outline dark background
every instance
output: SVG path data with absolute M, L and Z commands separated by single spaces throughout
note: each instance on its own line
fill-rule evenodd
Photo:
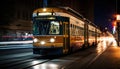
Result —
M 68 0 L 70 1 L 66 0 L 47 0 L 47 6 L 50 7 L 55 6 L 53 7 L 60 6 L 67 6 L 72 8 L 77 11 L 81 14 L 86 18 L 90 20 L 90 21 L 94 23 L 99 27 L 100 27 L 101 30 L 104 30 L 106 26 L 111 33 L 112 31 L 112 23 L 115 19 L 116 18 L 112 15 L 114 15 L 118 13 L 120 13 L 119 2 L 120 4 L 119 0 Z M 30 22 L 32 18 L 32 14 L 33 10 L 37 9 L 38 8 L 43 7 L 43 4 L 44 0 L 5 0 L 0 2 L 0 25 L 1 25 L 0 27 L 5 25 L 9 25 L 11 26 L 12 24 L 16 26 L 22 26 L 22 23 L 24 22 L 19 22 L 19 20 L 29 21 Z M 14 29 L 10 28 L 10 30 L 17 30 L 15 29 Z M 20 30 L 23 30 L 21 29 L 17 28 Z M 8 29 L 8 28 L 4 28 L 7 29 Z

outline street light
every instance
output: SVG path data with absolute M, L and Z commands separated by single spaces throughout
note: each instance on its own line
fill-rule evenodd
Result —
M 117 14 L 117 19 L 116 17 L 117 22 L 120 22 L 120 14 Z
M 118 14 L 116 15 L 117 27 L 117 32 L 118 36 L 117 34 L 118 40 L 117 38 L 118 42 L 118 47 L 120 44 L 120 14 Z

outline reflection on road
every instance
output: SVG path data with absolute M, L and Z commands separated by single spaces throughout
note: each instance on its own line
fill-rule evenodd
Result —
M 117 46 L 117 43 L 113 36 L 109 36 L 107 37 L 100 37 L 99 40 L 100 42 L 98 44 L 96 50 L 97 48 L 97 53 L 99 54 L 106 50 L 107 47 L 110 46 Z
M 35 69 L 58 69 L 58 65 L 56 64 L 54 64 L 50 63 L 52 64 L 48 64 L 44 63 L 46 64 L 37 65 L 32 68 Z

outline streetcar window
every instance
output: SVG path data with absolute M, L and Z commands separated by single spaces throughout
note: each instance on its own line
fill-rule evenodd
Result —
M 33 34 L 39 34 L 39 26 L 37 25 L 38 23 L 37 22 L 33 24 Z
M 61 33 L 60 32 L 60 26 L 61 26 L 59 21 L 35 21 L 33 24 L 33 34 L 36 35 L 54 35 L 63 34 Z
M 60 34 L 59 27 L 60 26 L 58 21 L 51 21 L 50 25 L 50 29 L 49 34 Z

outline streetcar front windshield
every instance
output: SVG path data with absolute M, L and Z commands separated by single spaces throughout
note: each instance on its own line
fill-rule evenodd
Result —
M 33 24 L 33 34 L 36 35 L 58 35 L 62 34 L 60 28 L 61 30 L 61 26 L 59 21 L 35 21 Z

